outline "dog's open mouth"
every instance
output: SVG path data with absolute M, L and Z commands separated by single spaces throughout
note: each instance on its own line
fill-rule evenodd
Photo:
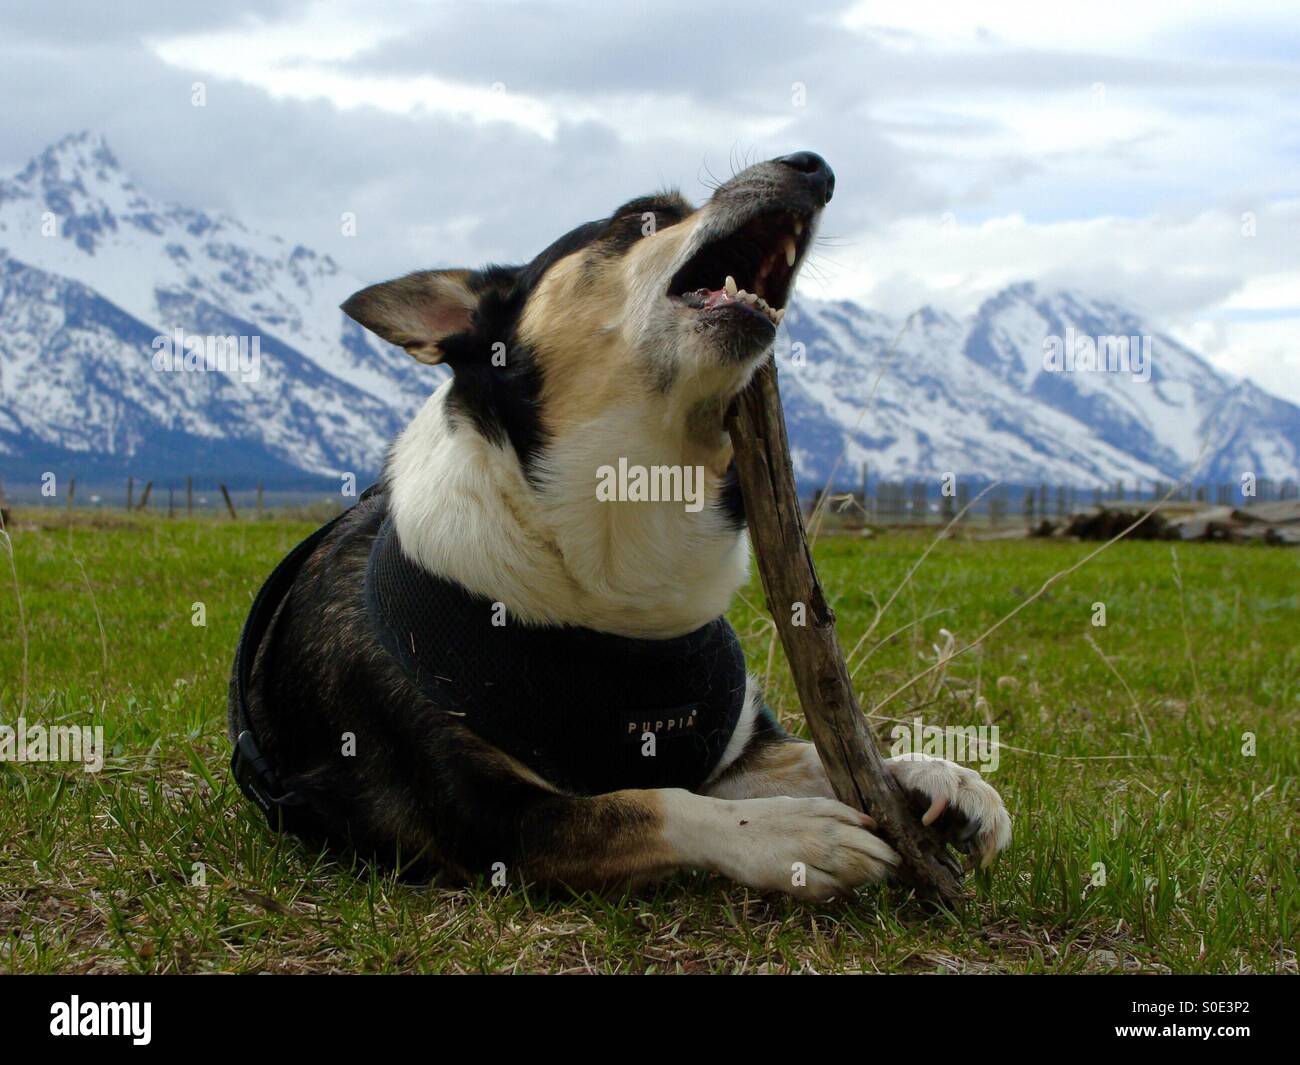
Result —
M 729 235 L 710 242 L 692 257 L 674 276 L 668 290 L 669 297 L 710 316 L 752 315 L 765 320 L 774 328 L 781 323 L 796 267 L 804 252 L 811 234 L 810 217 L 785 211 L 775 211 L 758 215 Z

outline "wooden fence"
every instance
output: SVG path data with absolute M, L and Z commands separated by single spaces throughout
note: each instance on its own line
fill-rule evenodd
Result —
M 1189 484 L 1169 494 L 1174 483 L 1154 481 L 1141 484 L 1117 482 L 1104 487 L 1057 484 L 1016 485 L 998 484 L 989 489 L 989 482 L 971 479 L 917 478 L 897 480 L 871 479 L 864 475 L 858 487 L 831 490 L 826 511 L 849 523 L 888 525 L 946 525 L 965 509 L 961 522 L 996 527 L 1017 524 L 1035 526 L 1044 521 L 1062 521 L 1077 513 L 1099 506 L 1136 508 L 1147 507 L 1169 495 L 1169 504 L 1187 505 L 1248 507 L 1253 503 L 1300 498 L 1300 488 L 1294 480 L 1276 481 L 1260 479 L 1252 484 Z M 809 498 L 809 510 L 815 507 L 821 495 L 819 490 Z
M 1085 487 L 1061 484 L 1012 485 L 998 484 L 989 489 L 987 481 L 957 478 L 871 479 L 865 473 L 856 488 L 832 489 L 826 512 L 849 524 L 910 525 L 946 525 L 965 509 L 961 522 L 995 527 L 1060 521 L 1095 506 L 1136 508 L 1164 498 L 1173 486 L 1169 481 Z M 76 478 L 70 478 L 59 500 L 44 500 L 63 504 L 70 511 L 74 506 L 112 508 L 119 505 L 129 511 L 192 517 L 196 512 L 223 515 L 231 519 L 265 515 L 265 491 L 262 482 L 242 493 L 232 493 L 223 482 L 196 489 L 193 477 L 155 489 L 155 481 L 146 481 L 137 496 L 136 479 L 129 476 L 118 499 L 79 490 Z M 1250 496 L 1242 483 L 1185 485 L 1168 497 L 1171 504 L 1246 507 L 1254 503 L 1300 498 L 1300 486 L 1294 481 L 1257 480 Z M 820 498 L 820 490 L 807 499 L 809 513 Z M 303 496 L 322 499 L 317 493 L 290 493 Z M 341 506 L 349 505 L 353 499 L 340 498 Z M 0 485 L 0 505 L 5 501 Z

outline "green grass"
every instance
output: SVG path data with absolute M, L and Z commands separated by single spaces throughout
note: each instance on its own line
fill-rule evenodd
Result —
M 275 561 L 313 526 L 307 523 L 130 520 L 110 527 L 41 528 L 35 511 L 18 515 L 12 543 L 29 647 L 27 721 L 103 724 L 111 757 L 98 775 L 67 766 L 0 764 L 0 972 L 377 971 L 1056 971 L 1296 972 L 1300 684 L 1300 555 L 1290 550 L 1197 544 L 1178 547 L 1181 593 L 1169 544 L 1121 542 L 1050 590 L 975 651 L 956 658 L 880 710 L 882 716 L 944 724 L 997 724 L 1006 747 L 991 779 L 1015 817 L 1014 841 L 958 916 L 928 914 L 895 889 L 872 889 L 851 900 L 816 905 L 759 895 L 720 879 L 688 874 L 625 897 L 417 886 L 318 856 L 269 833 L 228 779 L 224 715 L 229 660 L 252 596 Z M 937 548 L 881 620 L 876 638 L 913 623 L 876 650 L 858 677 L 865 706 L 876 702 L 932 662 L 942 626 L 967 643 L 1091 546 L 1047 541 L 979 543 L 948 540 Z M 842 642 L 853 645 L 929 540 L 900 534 L 866 542 L 842 537 L 817 546 L 819 568 L 840 620 Z M 0 550 L 0 719 L 12 725 L 24 702 L 22 637 L 8 559 Z M 768 672 L 770 630 L 741 600 L 732 614 L 756 673 Z M 800 715 L 778 650 L 768 692 L 788 727 L 800 729 Z M 1091 625 L 1095 602 L 1106 604 L 1107 626 Z M 196 602 L 206 606 L 206 627 L 191 624 Z M 1246 732 L 1256 736 L 1257 754 L 1241 754 Z M 1091 886 L 1098 862 L 1105 865 L 1105 886 Z M 756 584 L 745 600 L 762 604 Z

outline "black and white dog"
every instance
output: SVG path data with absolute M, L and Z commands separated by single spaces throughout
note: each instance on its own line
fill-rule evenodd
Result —
M 247 698 L 232 708 L 232 736 L 256 737 L 256 761 L 293 800 L 296 832 L 363 851 L 430 863 L 457 877 L 497 876 L 583 888 L 642 881 L 685 868 L 717 871 L 747 885 L 821 899 L 888 876 L 898 858 L 861 813 L 836 801 L 813 745 L 785 735 L 763 703 L 723 615 L 747 575 L 749 548 L 723 415 L 771 348 L 793 281 L 835 185 L 830 167 L 816 154 L 801 152 L 746 168 L 697 209 L 674 193 L 639 198 L 565 235 L 526 265 L 422 272 L 365 289 L 343 304 L 347 315 L 421 361 L 453 370 L 392 446 L 381 483 L 311 547 L 249 658 Z M 938 759 L 903 758 L 889 764 L 923 809 L 986 862 L 1010 841 L 1010 819 L 997 793 L 974 771 Z M 646 492 L 601 490 L 612 470 L 697 472 L 696 505 Z

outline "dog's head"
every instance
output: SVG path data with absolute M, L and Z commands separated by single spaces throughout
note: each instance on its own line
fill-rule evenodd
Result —
M 699 422 L 701 409 L 720 427 L 720 413 L 769 350 L 821 211 L 832 195 L 835 176 L 820 155 L 802 152 L 751 166 L 719 187 L 707 203 L 697 209 L 673 192 L 628 201 L 607 218 L 582 225 L 560 238 L 527 265 L 426 271 L 364 289 L 345 302 L 343 310 L 362 325 L 426 363 L 446 363 L 454 373 L 451 409 L 468 417 L 488 436 L 514 445 L 526 467 L 543 442 L 613 409 L 652 409 L 657 404 Z

